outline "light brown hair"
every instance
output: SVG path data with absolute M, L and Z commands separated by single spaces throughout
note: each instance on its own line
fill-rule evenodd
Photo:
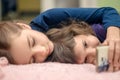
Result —
M 56 26 L 61 28 L 60 29 L 56 28 L 51 29 L 46 33 L 49 39 L 55 44 L 55 48 L 53 54 L 48 57 L 49 61 L 59 62 L 66 63 L 77 63 L 76 60 L 76 58 L 74 52 L 74 47 L 76 44 L 74 40 L 74 36 L 81 35 L 91 35 L 96 36 L 94 32 L 90 26 L 86 23 L 83 21 L 73 19 L 69 19 L 69 20 L 61 22 L 61 23 Z
M 15 64 L 15 62 L 11 55 L 11 52 L 10 54 L 9 50 L 11 46 L 11 42 L 13 35 L 15 36 L 19 36 L 21 33 L 22 27 L 21 27 L 15 23 L 11 21 L 2 21 L 4 22 L 0 22 L 0 57 L 6 57 L 8 59 L 9 63 Z

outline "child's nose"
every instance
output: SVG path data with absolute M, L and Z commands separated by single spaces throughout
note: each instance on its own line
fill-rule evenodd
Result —
M 35 48 L 34 49 L 34 55 L 44 53 L 45 52 L 45 48 L 43 47 L 37 47 Z
M 96 56 L 97 52 L 96 48 L 90 48 L 88 53 L 86 57 L 86 62 L 89 63 L 93 64 L 95 59 L 96 59 Z
M 42 62 L 43 59 L 46 55 L 46 48 L 44 47 L 39 47 L 35 49 L 34 48 L 33 57 L 34 57 L 36 62 L 41 62 Z M 40 60 L 41 60 L 41 61 L 40 61 Z
M 95 55 L 96 55 L 97 51 L 96 48 L 89 48 L 88 54 Z

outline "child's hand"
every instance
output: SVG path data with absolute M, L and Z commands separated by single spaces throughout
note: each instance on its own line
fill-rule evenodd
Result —
M 0 66 L 5 66 L 9 64 L 8 59 L 5 57 L 0 57 Z
M 110 64 L 109 67 L 108 71 L 116 71 L 120 70 L 120 28 L 119 28 L 112 26 L 113 27 L 109 27 L 107 30 L 107 35 L 106 39 L 103 44 L 106 45 L 110 46 L 109 47 L 109 56 L 108 54 L 109 64 Z

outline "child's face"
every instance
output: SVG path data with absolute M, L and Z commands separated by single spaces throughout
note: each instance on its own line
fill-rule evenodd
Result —
M 48 56 L 49 55 L 52 53 L 54 47 L 52 42 L 47 38 L 47 36 L 40 32 L 34 30 L 28 29 L 24 29 L 23 31 L 22 29 L 21 35 L 16 37 L 15 36 L 11 43 L 11 47 L 10 51 L 13 58 L 15 59 L 17 65 L 18 64 L 24 64 L 35 63 L 39 63 L 44 62 L 44 61 Z
M 77 57 L 78 64 L 79 62 L 80 64 L 83 63 L 88 63 L 95 64 L 96 62 L 96 56 L 95 58 L 96 54 L 96 48 L 99 44 L 100 46 L 100 42 L 95 36 L 89 35 L 85 36 L 87 35 L 79 35 L 74 37 L 76 44 L 74 49 L 75 53 L 75 54 Z

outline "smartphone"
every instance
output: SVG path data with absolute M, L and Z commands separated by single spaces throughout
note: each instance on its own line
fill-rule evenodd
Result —
M 96 62 L 97 60 L 96 68 L 97 72 L 102 72 L 107 71 L 109 66 L 108 59 L 108 46 L 98 46 L 97 48 L 97 52 L 96 59 L 97 57 Z

